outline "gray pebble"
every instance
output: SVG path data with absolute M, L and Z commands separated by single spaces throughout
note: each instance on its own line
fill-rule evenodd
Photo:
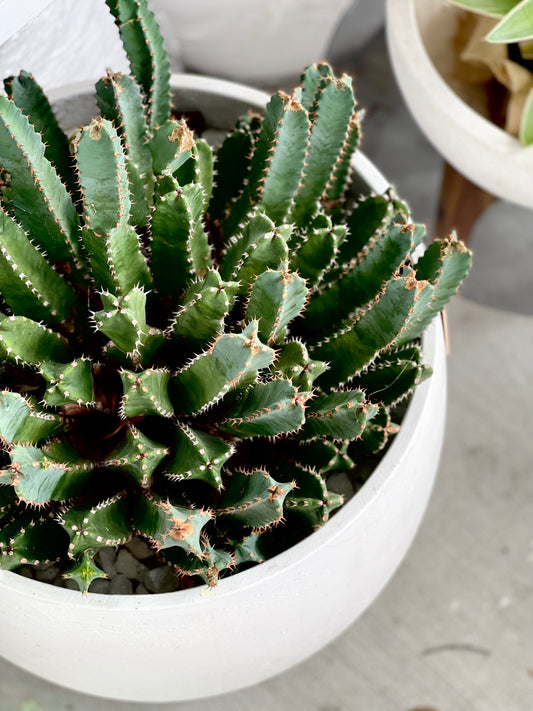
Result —
M 349 476 L 346 472 L 340 471 L 327 476 L 327 488 L 332 492 L 343 495 L 346 503 L 354 494 L 354 488 Z
M 35 578 L 35 570 L 33 566 L 29 565 L 24 565 L 19 568 L 18 567 L 17 573 L 22 576 L 28 578 Z
M 135 594 L 139 595 L 146 594 L 150 594 L 150 592 L 146 586 L 142 583 L 139 583 L 136 588 L 135 590 Z
M 125 595 L 133 593 L 133 585 L 130 579 L 126 575 L 122 574 L 118 574 L 111 580 L 110 589 L 110 594 L 123 594 Z
M 36 570 L 35 575 L 35 579 L 41 582 L 53 583 L 60 574 L 60 569 L 57 565 L 53 564 L 46 564 L 39 566 Z
M 138 537 L 134 537 L 132 540 L 125 544 L 125 546 L 130 553 L 139 561 L 142 561 L 155 555 L 155 552 L 146 541 Z
M 62 583 L 62 587 L 73 590 L 79 591 L 79 587 L 75 580 L 68 578 L 64 578 L 60 577 L 59 579 Z
M 177 576 L 172 567 L 166 565 L 149 570 L 145 575 L 144 584 L 151 592 L 156 593 L 172 592 L 179 588 L 179 581 Z
M 117 574 L 117 570 L 115 566 L 117 555 L 117 553 L 115 549 L 111 547 L 104 547 L 99 550 L 95 557 L 95 562 L 108 576 L 113 577 Z
M 127 550 L 123 547 L 118 553 L 115 565 L 117 572 L 125 575 L 132 580 L 137 580 L 142 582 L 148 569 L 144 564 L 140 562 Z
M 90 586 L 90 592 L 98 594 L 110 594 L 111 590 L 111 585 L 112 585 L 111 581 L 103 578 L 98 578 L 93 581 Z

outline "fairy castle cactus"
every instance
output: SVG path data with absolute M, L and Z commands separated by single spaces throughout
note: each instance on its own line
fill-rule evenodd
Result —
M 423 226 L 411 224 L 407 207 L 392 194 L 350 197 L 350 158 L 359 141 L 360 114 L 348 76 L 335 77 L 328 65 L 309 66 L 294 94 L 275 93 L 262 116 L 246 114 L 216 153 L 180 119 L 171 116 L 168 61 L 157 25 L 144 0 L 108 0 L 130 59 L 132 76 L 109 73 L 95 87 L 101 114 L 78 132 L 70 147 L 41 89 L 27 72 L 5 82 L 7 96 L 0 96 L 1 210 L 0 214 L 1 354 L 0 432 L 5 453 L 0 478 L 0 566 L 8 569 L 58 558 L 83 591 L 102 573 L 93 560 L 100 547 L 124 543 L 141 534 L 183 574 L 214 584 L 220 575 L 260 560 L 325 523 L 343 499 L 327 489 L 330 473 L 353 468 L 360 457 L 381 450 L 394 430 L 393 409 L 429 372 L 422 362 L 418 337 L 456 290 L 468 270 L 471 255 L 454 236 L 433 242 L 418 260 L 412 255 L 425 236 Z

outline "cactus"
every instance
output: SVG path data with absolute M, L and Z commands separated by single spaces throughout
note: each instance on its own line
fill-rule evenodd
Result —
M 421 358 L 420 334 L 459 286 L 470 265 L 470 254 L 454 236 L 434 242 L 418 260 L 415 253 L 426 233 L 394 194 L 350 196 L 350 157 L 359 140 L 360 114 L 348 76 L 336 78 L 328 65 L 309 66 L 294 94 L 275 93 L 262 116 L 244 115 L 217 153 L 170 113 L 168 64 L 158 28 L 144 0 L 107 0 L 119 26 L 134 75 L 108 74 L 96 87 L 101 115 L 80 130 L 73 142 L 74 158 L 42 92 L 28 73 L 9 81 L 10 97 L 0 97 L 0 161 L 6 177 L 0 210 L 1 352 L 0 434 L 5 452 L 0 478 L 0 567 L 15 571 L 22 565 L 57 560 L 85 594 L 93 580 L 105 576 L 93 559 L 100 549 L 141 535 L 182 575 L 214 585 L 219 577 L 265 558 L 324 524 L 343 499 L 327 487 L 330 474 L 353 469 L 359 460 L 383 448 L 395 430 L 395 408 L 429 372 Z

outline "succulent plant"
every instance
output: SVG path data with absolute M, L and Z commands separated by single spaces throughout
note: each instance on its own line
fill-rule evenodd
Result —
M 477 14 L 495 18 L 495 25 L 485 37 L 486 42 L 516 46 L 511 58 L 512 62 L 522 66 L 531 72 L 533 29 L 533 0 L 449 0 L 456 6 Z M 521 142 L 525 145 L 533 144 L 533 89 L 529 89 L 521 113 L 520 125 L 518 135 Z M 508 69 L 502 68 L 499 74 L 495 71 L 496 78 L 500 81 L 508 73 Z M 531 76 L 526 86 L 531 87 Z M 525 82 L 522 78 L 521 83 L 525 87 Z M 504 84 L 509 80 L 505 78 Z M 527 73 L 526 69 L 521 70 Z
M 110 73 L 95 86 L 100 114 L 68 143 L 41 89 L 27 72 L 5 81 L 7 96 L 0 96 L 0 163 L 2 171 L 0 226 L 1 353 L 0 433 L 6 454 L 0 477 L 0 567 L 12 570 L 47 560 L 61 560 L 82 591 L 103 574 L 93 559 L 101 547 L 125 543 L 135 534 L 146 538 L 179 572 L 210 584 L 241 566 L 257 562 L 322 525 L 343 500 L 326 484 L 331 473 L 351 469 L 368 453 L 381 451 L 395 429 L 391 412 L 429 372 L 422 362 L 419 336 L 459 286 L 468 269 L 471 255 L 454 236 L 433 242 L 418 260 L 414 254 L 426 234 L 422 225 L 411 224 L 407 206 L 393 194 L 350 197 L 350 158 L 360 139 L 360 115 L 348 76 L 337 78 L 326 64 L 308 67 L 295 94 L 275 93 L 262 116 L 246 113 L 216 152 L 188 126 L 187 119 L 171 116 L 168 60 L 159 30 L 145 0 L 108 0 L 132 66 L 132 76 Z

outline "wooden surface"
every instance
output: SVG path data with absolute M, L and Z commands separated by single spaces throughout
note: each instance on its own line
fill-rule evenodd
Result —
M 438 214 L 435 233 L 439 236 L 445 236 L 455 230 L 462 241 L 468 243 L 473 227 L 484 212 L 497 198 L 472 183 L 448 163 L 444 163 L 438 210 Z
M 429 509 L 414 545 L 396 576 L 372 608 L 340 638 L 298 668 L 250 690 L 200 702 L 140 706 L 93 699 L 54 687 L 25 673 L 6 662 L 0 662 L 0 711 L 253 711 L 402 711 L 428 709 L 436 711 L 531 711 L 533 704 L 533 445 L 531 434 L 533 411 L 533 318 L 494 310 L 459 298 L 449 309 L 451 340 L 448 424 L 440 473 Z

